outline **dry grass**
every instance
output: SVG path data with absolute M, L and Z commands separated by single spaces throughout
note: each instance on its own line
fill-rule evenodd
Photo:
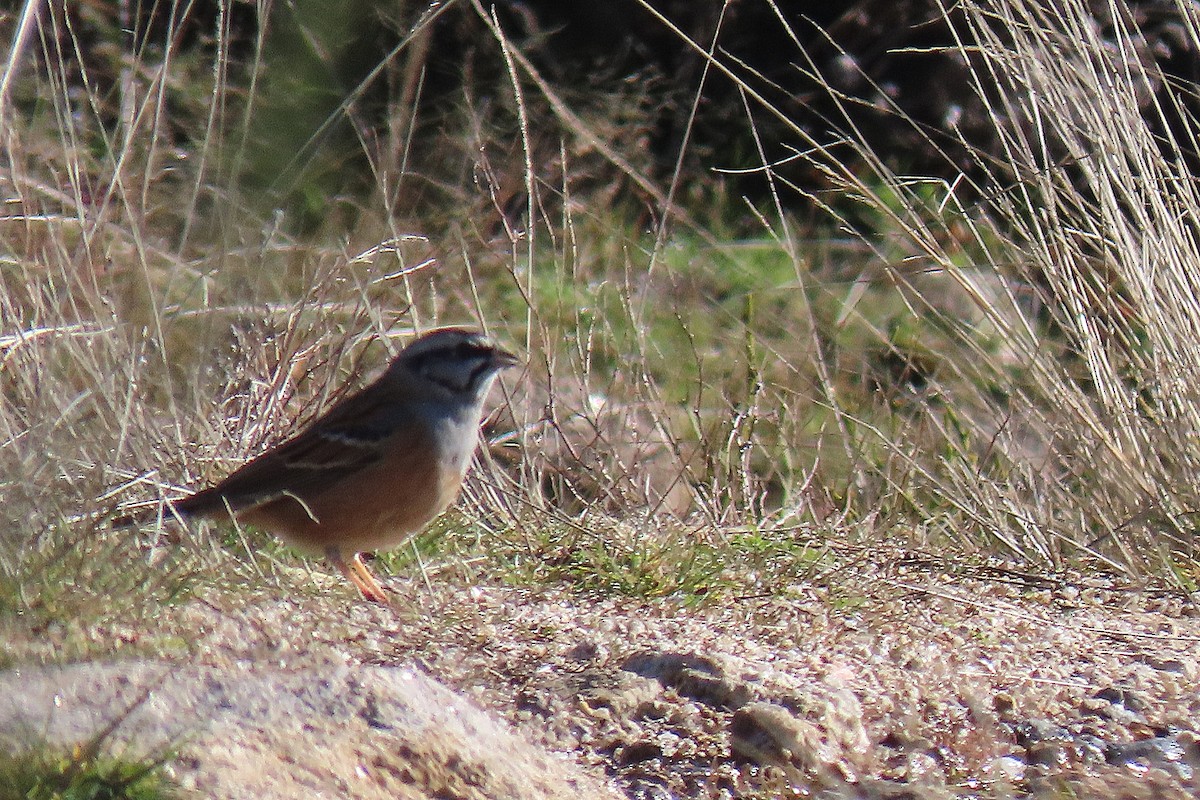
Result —
M 241 542 L 238 533 L 153 530 L 133 539 L 106 531 L 102 520 L 118 505 L 157 501 L 221 475 L 326 404 L 337 389 L 383 363 L 395 340 L 436 323 L 474 321 L 525 352 L 528 368 L 498 391 L 494 443 L 465 496 L 466 521 L 415 551 L 421 564 L 456 562 L 467 580 L 561 581 L 633 594 L 696 593 L 773 574 L 770 591 L 807 576 L 826 542 L 893 542 L 970 557 L 1005 556 L 1045 573 L 1080 564 L 1193 588 L 1197 402 L 1195 198 L 1177 142 L 1151 129 L 1157 113 L 1145 89 L 1160 80 L 1120 53 L 1137 32 L 1102 41 L 1073 4 L 1055 20 L 1016 0 L 999 9 L 963 5 L 963 46 L 1005 149 L 1000 162 L 976 147 L 978 182 L 949 184 L 896 173 L 848 130 L 821 140 L 797 128 L 794 151 L 827 182 L 817 195 L 762 158 L 777 203 L 744 211 L 759 218 L 759 236 L 735 239 L 699 224 L 675 202 L 682 188 L 656 185 L 592 117 L 573 112 L 496 27 L 493 45 L 512 75 L 504 112 L 519 132 L 525 173 L 516 184 L 493 155 L 486 104 L 467 96 L 460 150 L 479 156 L 479 195 L 464 198 L 462 224 L 432 219 L 427 228 L 458 232 L 430 242 L 397 223 L 397 181 L 423 178 L 411 164 L 377 161 L 373 191 L 358 199 L 324 195 L 325 218 L 298 235 L 286 209 L 273 216 L 239 181 L 239 168 L 255 158 L 253 86 L 263 53 L 214 65 L 151 41 L 110 64 L 114 85 L 85 92 L 74 54 L 88 48 L 51 6 L 39 21 L 58 38 L 18 37 L 3 96 L 7 212 L 0 224 L 0 497 L 5 529 L 0 555 L 0 609 L 34 609 L 35 625 L 85 615 L 135 615 L 203 585 L 280 585 L 293 559 L 263 541 Z M 598 158 L 613 164 L 661 221 L 648 232 L 578 168 Z M 826 206 L 842 233 L 811 241 L 786 210 L 796 195 L 853 197 L 862 206 L 852 225 L 841 202 Z M 743 76 L 749 130 L 771 107 Z M 289 162 L 280 197 L 302 184 L 306 152 Z M 383 139 L 400 142 L 412 125 L 401 102 Z M 355 93 L 336 113 L 354 118 Z M 396 101 L 412 104 L 410 81 Z
M 939 370 L 921 416 L 941 434 L 942 447 L 916 452 L 908 442 L 891 440 L 910 466 L 892 485 L 908 494 L 917 486 L 932 496 L 917 507 L 927 519 L 951 509 L 962 519 L 962 540 L 1055 571 L 1076 559 L 1138 578 L 1156 576 L 1191 590 L 1196 584 L 1191 515 L 1196 508 L 1194 434 L 1197 422 L 1196 263 L 1193 223 L 1198 201 L 1188 172 L 1189 144 L 1175 140 L 1169 119 L 1191 120 L 1182 104 L 1194 86 L 1153 93 L 1164 79 L 1140 58 L 1138 32 L 1120 16 L 1104 39 L 1082 4 L 1068 4 L 1051 16 L 1037 3 L 1011 2 L 998 7 L 966 4 L 962 51 L 976 72 L 975 92 L 991 113 L 1004 155 L 998 162 L 976 148 L 980 180 L 945 186 L 896 175 L 865 149 L 857 153 L 872 172 L 853 175 L 822 161 L 834 181 L 891 222 L 888 239 L 876 243 L 883 267 L 916 316 L 947 334 L 951 347 L 938 354 Z M 1194 10 L 1179 6 L 1180 17 L 1195 36 Z

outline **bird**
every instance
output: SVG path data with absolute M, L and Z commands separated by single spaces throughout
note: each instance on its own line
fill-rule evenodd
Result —
M 399 546 L 422 529 L 456 498 L 477 446 L 486 398 L 499 372 L 520 362 L 478 330 L 447 326 L 420 335 L 399 352 L 376 381 L 339 402 L 297 434 L 267 450 L 214 485 L 170 503 L 175 515 L 185 520 L 228 517 L 272 533 L 300 552 L 324 557 L 370 601 L 389 604 L 384 589 L 361 559 L 361 553 Z

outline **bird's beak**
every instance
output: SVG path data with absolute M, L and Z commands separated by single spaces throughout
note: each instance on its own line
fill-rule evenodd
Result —
M 492 358 L 498 369 L 508 368 L 520 365 L 520 360 L 512 353 L 497 346 L 493 346 L 492 353 Z

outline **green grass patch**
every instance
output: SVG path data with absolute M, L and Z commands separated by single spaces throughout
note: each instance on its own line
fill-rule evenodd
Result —
M 134 760 L 98 754 L 96 741 L 65 749 L 43 744 L 7 753 L 0 753 L 0 800 L 173 800 L 182 796 L 160 772 L 165 758 Z
M 590 520 L 582 525 L 557 522 L 526 526 L 487 537 L 482 544 L 487 578 L 511 585 L 524 586 L 564 585 L 582 593 L 648 599 L 670 597 L 693 603 L 716 601 L 730 597 L 780 592 L 809 576 L 826 563 L 826 554 L 817 539 L 793 530 L 715 534 L 670 524 L 632 525 L 614 520 Z

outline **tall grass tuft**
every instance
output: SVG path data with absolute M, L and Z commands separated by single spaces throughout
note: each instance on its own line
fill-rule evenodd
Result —
M 972 67 L 975 97 L 994 127 L 984 141 L 956 127 L 953 119 L 934 132 L 893 107 L 895 123 L 926 132 L 931 148 L 950 138 L 971 156 L 958 181 L 949 182 L 902 174 L 872 151 L 850 126 L 824 142 L 797 129 L 801 157 L 821 171 L 835 191 L 861 205 L 854 217 L 830 203 L 830 211 L 875 254 L 864 275 L 873 285 L 886 284 L 908 308 L 908 319 L 880 336 L 908 360 L 927 360 L 927 383 L 909 406 L 909 430 L 888 429 L 855 413 L 854 425 L 889 451 L 876 473 L 885 483 L 878 507 L 906 506 L 920 541 L 948 540 L 961 548 L 1015 558 L 1049 571 L 1084 563 L 1137 577 L 1158 576 L 1194 589 L 1197 449 L 1200 285 L 1194 220 L 1200 208 L 1192 175 L 1190 96 L 1196 88 L 1157 72 L 1131 19 L 1116 14 L 1104 32 L 1083 3 L 1044 4 L 1013 0 L 998 4 L 964 3 L 945 7 L 946 20 L 959 40 L 952 50 Z M 1191 49 L 1199 45 L 1194 9 L 1180 3 L 1175 9 Z M 870 313 L 850 291 L 841 316 Z M 779 180 L 779 192 L 805 191 Z

